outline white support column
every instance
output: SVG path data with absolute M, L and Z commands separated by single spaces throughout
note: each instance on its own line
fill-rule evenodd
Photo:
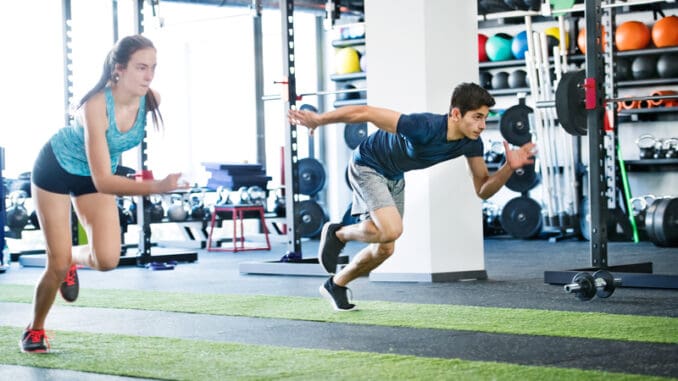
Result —
M 477 21 L 477 6 L 475 1 L 423 0 L 371 0 L 365 2 L 366 22 L 366 47 L 370 61 L 369 73 L 367 77 L 368 99 L 370 105 L 394 109 L 405 113 L 420 112 L 447 113 L 453 87 L 462 82 L 478 82 Z M 426 282 L 487 278 L 484 266 L 481 200 L 475 195 L 466 159 L 462 157 L 425 170 L 408 172 L 406 176 L 406 194 L 404 224 L 404 233 L 397 242 L 394 255 L 369 275 L 372 281 L 422 281 Z

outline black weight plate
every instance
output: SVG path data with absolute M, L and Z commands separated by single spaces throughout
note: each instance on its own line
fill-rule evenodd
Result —
M 658 225 L 655 221 L 656 211 L 659 205 L 664 202 L 663 198 L 655 200 L 650 204 L 645 213 L 645 226 L 646 232 L 650 241 L 656 245 L 661 246 L 657 232 L 658 228 Z
M 325 212 L 319 204 L 313 200 L 305 200 L 300 202 L 299 202 L 297 210 L 298 220 L 297 227 L 296 227 L 301 237 L 310 238 L 319 235 L 325 222 Z
M 344 128 L 344 138 L 345 142 L 350 149 L 355 149 L 367 136 L 367 123 L 358 123 L 356 124 L 346 124 Z
M 306 195 L 313 196 L 323 189 L 326 179 L 326 174 L 323 165 L 318 160 L 311 158 L 305 158 L 298 161 L 297 165 L 298 167 L 298 171 L 299 193 Z
M 654 213 L 654 227 L 658 240 L 656 244 L 666 247 L 678 246 L 678 198 L 664 198 L 662 203 L 658 205 Z
M 521 193 L 526 192 L 532 189 L 538 185 L 540 181 L 540 176 L 536 172 L 534 164 L 528 164 L 518 170 L 514 171 L 514 172 L 506 183 L 506 187 L 513 191 Z
M 559 122 L 570 135 L 577 136 L 581 136 L 586 135 L 587 129 L 587 113 L 584 105 L 585 97 L 585 91 L 583 86 L 585 77 L 585 71 L 581 70 L 579 71 L 567 72 L 563 74 L 556 90 L 555 98 L 556 110 Z
M 501 134 L 509 143 L 517 146 L 521 146 L 526 143 L 530 142 L 532 137 L 531 135 L 529 123 L 529 114 L 533 112 L 533 109 L 523 104 L 519 104 L 510 107 L 502 113 L 499 120 L 500 130 Z
M 536 201 L 531 198 L 523 196 L 519 196 L 508 201 L 504 206 L 502 210 L 500 220 L 502 228 L 513 237 L 525 239 L 534 237 L 540 233 L 543 225 L 542 208 Z
M 594 280 L 601 279 L 604 281 L 605 285 L 599 287 L 596 283 L 596 295 L 600 298 L 606 298 L 610 297 L 613 293 L 616 287 L 614 283 L 614 278 L 612 274 L 608 271 L 604 270 L 599 270 L 593 273 Z
M 315 106 L 308 104 L 302 104 L 299 108 L 299 110 L 308 111 L 310 111 L 316 113 L 318 112 L 317 108 Z
M 577 298 L 582 301 L 587 301 L 592 299 L 596 295 L 595 280 L 592 275 L 586 272 L 580 272 L 573 277 L 572 282 L 580 285 L 581 289 L 578 291 L 576 293 Z

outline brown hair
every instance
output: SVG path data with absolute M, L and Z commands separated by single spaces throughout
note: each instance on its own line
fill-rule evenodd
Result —
M 78 107 L 82 107 L 91 97 L 105 88 L 112 78 L 116 64 L 126 67 L 132 55 L 139 50 L 149 48 L 156 49 L 151 40 L 141 35 L 133 35 L 120 39 L 107 55 L 104 62 L 102 75 L 96 85 L 90 90 L 86 94 L 79 103 Z M 157 130 L 164 123 L 158 107 L 158 102 L 150 88 L 145 96 L 146 100 L 146 112 L 151 112 L 154 126 Z
M 473 83 L 461 83 L 455 88 L 451 97 L 449 112 L 451 113 L 453 108 L 458 108 L 462 116 L 468 111 L 475 110 L 483 106 L 491 107 L 495 105 L 495 100 L 489 93 L 489 92 L 477 84 Z

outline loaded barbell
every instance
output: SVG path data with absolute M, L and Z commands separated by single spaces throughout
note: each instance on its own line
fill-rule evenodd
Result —
M 579 300 L 584 301 L 591 300 L 594 296 L 598 296 L 600 298 L 608 298 L 613 294 L 616 288 L 622 285 L 622 278 L 614 278 L 612 274 L 606 270 L 598 270 L 592 275 L 587 272 L 578 272 L 573 278 L 571 283 L 564 285 L 564 290 L 568 293 L 573 293 Z
M 570 72 L 563 73 L 556 89 L 555 97 L 555 101 L 537 101 L 534 105 L 538 108 L 542 108 L 555 107 L 557 116 L 560 123 L 569 134 L 576 136 L 582 136 L 587 134 L 587 126 L 586 121 L 588 109 L 593 109 L 596 107 L 595 96 L 595 80 L 586 77 L 584 69 Z M 605 103 L 633 101 L 643 101 L 673 99 L 678 99 L 677 94 L 669 94 L 667 95 L 655 95 L 635 97 L 625 97 L 605 99 Z
M 303 97 L 312 96 L 342 95 L 343 94 L 357 93 L 366 92 L 368 88 L 345 88 L 347 89 L 327 90 L 320 90 L 309 92 L 300 93 L 296 94 L 296 100 L 298 101 L 303 99 Z M 279 100 L 283 99 L 283 95 L 265 95 L 260 98 L 265 101 L 272 100 Z M 286 85 L 289 82 L 283 81 L 275 81 L 274 83 Z

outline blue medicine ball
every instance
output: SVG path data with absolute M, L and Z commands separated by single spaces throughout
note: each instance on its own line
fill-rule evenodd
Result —
M 526 31 L 523 31 L 517 34 L 516 34 L 512 41 L 511 49 L 513 56 L 517 59 L 524 59 L 526 53 L 528 49 L 527 35 Z
M 511 50 L 511 46 L 512 36 L 504 33 L 498 33 L 488 38 L 485 47 L 488 58 L 492 61 L 498 61 L 509 60 L 513 58 Z

